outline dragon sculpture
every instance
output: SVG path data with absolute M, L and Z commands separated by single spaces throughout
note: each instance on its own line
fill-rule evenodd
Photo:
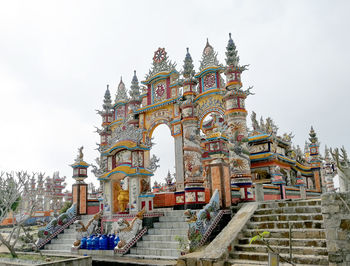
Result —
M 216 189 L 209 203 L 201 210 L 197 214 L 197 211 L 189 209 L 185 211 L 186 220 L 189 226 L 188 233 L 188 238 L 190 242 L 190 250 L 192 250 L 197 247 L 198 247 L 200 242 L 210 226 L 217 215 L 219 211 L 220 207 L 219 200 L 219 193 Z
M 139 212 L 137 213 L 135 218 L 129 223 L 129 222 L 122 218 L 120 218 L 117 222 L 113 224 L 113 232 L 117 235 L 118 235 L 120 240 L 115 248 L 116 249 L 121 249 L 126 245 L 139 233 L 142 228 L 142 222 L 143 216 L 145 212 L 145 208 L 144 208 Z
M 80 246 L 82 237 L 86 237 L 96 232 L 98 228 L 98 222 L 101 217 L 102 213 L 100 212 L 96 214 L 88 221 L 89 222 L 85 225 L 81 220 L 78 220 L 74 222 L 76 232 L 76 240 L 73 244 L 73 248 L 79 248 Z

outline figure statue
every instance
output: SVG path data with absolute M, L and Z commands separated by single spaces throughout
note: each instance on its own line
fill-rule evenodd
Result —
M 340 152 L 338 148 L 334 149 L 335 150 L 330 149 L 330 152 L 334 160 L 338 170 L 338 174 L 340 179 L 340 191 L 343 192 L 350 190 L 350 161 L 349 161 L 347 153 L 344 147 L 344 145 L 340 150 Z
M 79 247 L 81 243 L 81 239 L 82 237 L 86 237 L 96 232 L 98 228 L 98 222 L 101 217 L 102 214 L 101 211 L 100 212 L 94 215 L 88 222 L 86 226 L 84 224 L 81 220 L 78 220 L 74 222 L 76 232 L 76 240 L 73 244 L 73 247 L 78 248 L 80 248 Z
M 143 208 L 130 223 L 121 217 L 118 221 L 113 224 L 113 232 L 117 235 L 118 235 L 120 240 L 118 244 L 115 248 L 116 249 L 121 249 L 131 241 L 139 232 L 142 228 L 142 222 L 143 216 L 145 212 L 145 208 Z
M 84 157 L 83 152 L 83 146 L 81 146 L 78 150 L 78 155 L 76 160 L 79 161 L 77 162 L 83 161 L 83 155 Z

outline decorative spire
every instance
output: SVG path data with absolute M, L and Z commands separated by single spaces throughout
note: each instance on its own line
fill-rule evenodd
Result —
M 228 44 L 226 48 L 226 64 L 229 66 L 238 67 L 239 65 L 239 60 L 238 51 L 236 50 L 236 46 L 233 41 L 231 37 L 231 33 L 229 33 L 229 39 Z
M 119 83 L 116 96 L 115 102 L 124 102 L 128 101 L 128 98 L 125 85 L 122 80 L 122 76 L 120 82 L 121 83 Z
M 111 95 L 109 90 L 109 86 L 107 83 L 107 88 L 104 96 L 104 100 L 103 109 L 107 110 L 112 108 L 111 102 L 112 103 L 111 99 Z
M 311 125 L 311 129 L 309 134 L 310 138 L 309 136 L 309 140 L 312 144 L 316 144 L 318 143 L 318 139 L 314 130 L 312 126 Z
M 200 62 L 200 71 L 201 71 L 205 68 L 211 66 L 221 66 L 218 61 L 217 56 L 217 52 L 215 52 L 213 48 L 209 43 L 208 39 L 205 47 L 203 51 L 202 58 Z
M 131 89 L 129 93 L 132 100 L 139 100 L 140 94 L 140 89 L 138 79 L 136 75 L 136 70 L 134 70 L 134 75 L 131 82 L 131 87 L 130 87 Z
M 168 58 L 165 48 L 158 48 L 157 51 L 155 51 L 153 59 L 152 67 L 149 71 L 148 75 L 146 75 L 146 79 L 148 79 L 154 75 L 160 72 L 167 71 L 165 72 L 170 72 L 174 70 L 175 70 L 176 64 L 177 63 L 172 63 Z
M 187 52 L 184 61 L 183 71 L 183 75 L 185 78 L 189 78 L 194 75 L 195 71 L 194 72 L 194 67 L 192 58 L 189 52 L 189 48 L 185 48 L 187 49 Z

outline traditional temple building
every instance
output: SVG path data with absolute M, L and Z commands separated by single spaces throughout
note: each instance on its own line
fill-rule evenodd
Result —
M 230 35 L 226 49 L 226 63 L 221 65 L 214 49 L 207 39 L 197 73 L 188 48 L 186 52 L 182 69 L 178 70 L 175 63 L 171 62 L 164 48 L 157 49 L 154 54 L 151 69 L 140 87 L 135 70 L 131 82 L 129 94 L 122 78 L 117 88 L 114 103 L 112 99 L 108 84 L 104 97 L 102 108 L 98 113 L 102 119 L 101 128 L 97 129 L 100 139 L 99 147 L 100 157 L 96 159 L 97 165 L 93 171 L 101 183 L 102 193 L 102 207 L 107 215 L 126 212 L 136 212 L 145 207 L 149 212 L 156 207 L 199 208 L 208 201 L 212 193 L 218 188 L 221 208 L 229 208 L 233 202 L 254 200 L 253 183 L 264 183 L 268 198 L 269 191 L 273 198 L 281 192 L 272 192 L 286 187 L 285 197 L 297 197 L 300 186 L 306 185 L 310 193 L 320 193 L 322 189 L 321 161 L 319 155 L 319 144 L 315 131 L 311 128 L 309 141 L 304 152 L 292 145 L 292 134 L 278 135 L 277 127 L 271 118 L 257 120 L 254 111 L 251 115 L 253 130 L 248 130 L 246 121 L 248 113 L 245 107 L 245 102 L 250 93 L 251 87 L 243 90 L 242 75 L 248 65 L 241 65 L 236 47 Z M 150 179 L 157 167 L 157 158 L 150 156 L 154 129 L 161 124 L 166 124 L 170 129 L 175 145 L 175 164 L 176 174 L 174 182 L 168 180 L 170 189 L 162 192 L 158 183 L 151 192 Z M 167 200 L 159 200 L 160 192 L 166 193 Z

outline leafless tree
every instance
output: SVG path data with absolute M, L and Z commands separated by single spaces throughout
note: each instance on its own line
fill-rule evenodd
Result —
M 17 257 L 15 246 L 19 238 L 20 233 L 27 219 L 31 217 L 37 207 L 36 194 L 29 189 L 29 182 L 32 177 L 35 178 L 36 174 L 29 174 L 26 172 L 23 171 L 19 172 L 0 172 L 0 223 L 7 218 L 11 211 L 14 213 L 14 217 L 12 225 L 12 229 L 8 236 L 6 236 L 2 233 L 0 233 L 0 242 L 7 247 L 14 258 Z

